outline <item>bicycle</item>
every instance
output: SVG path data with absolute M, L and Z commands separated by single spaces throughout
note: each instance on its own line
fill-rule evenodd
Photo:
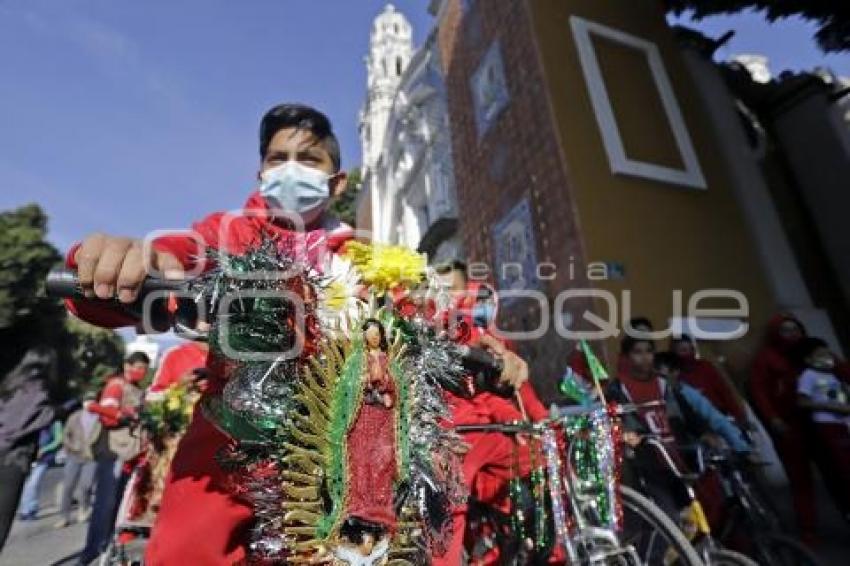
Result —
M 138 468 L 131 475 L 123 491 L 116 516 L 116 522 L 112 537 L 108 546 L 99 558 L 99 566 L 141 566 L 143 562 L 143 555 L 153 525 L 148 521 L 131 519 L 130 514 L 139 479 Z
M 668 565 L 695 566 L 704 564 L 698 553 L 672 520 L 654 503 L 628 486 L 619 484 L 616 460 L 594 461 L 587 467 L 588 438 L 597 435 L 605 450 L 617 450 L 614 434 L 621 413 L 638 410 L 633 406 L 610 407 L 598 404 L 563 408 L 546 421 L 535 423 L 503 423 L 457 426 L 457 432 L 485 432 L 532 437 L 549 446 L 545 464 L 545 495 L 525 499 L 537 499 L 520 513 L 535 527 L 526 531 L 530 536 L 521 541 L 511 518 L 503 512 L 481 505 L 471 505 L 470 525 L 491 535 L 479 538 L 477 547 L 470 550 L 470 560 L 476 560 L 476 550 L 484 552 L 498 545 L 501 558 L 500 565 L 542 564 L 559 544 L 570 564 L 593 566 L 600 565 L 645 566 L 660 564 Z M 560 432 L 565 438 L 564 449 L 556 458 L 551 457 L 552 444 Z M 607 477 L 606 482 L 592 481 L 588 474 L 600 474 Z M 538 544 L 541 537 L 549 544 Z
M 751 546 L 746 549 L 760 564 L 775 566 L 818 566 L 820 563 L 813 553 L 800 542 L 784 533 L 776 511 L 760 493 L 756 483 L 748 477 L 749 473 L 730 452 L 712 451 L 701 459 L 706 467 L 718 470 L 727 500 L 729 516 L 718 538 L 721 542 L 728 543 L 741 537 L 735 537 L 742 532 L 746 533 L 746 540 Z
M 720 540 L 714 537 L 700 502 L 696 496 L 693 486 L 696 481 L 701 477 L 703 469 L 701 464 L 697 466 L 701 473 L 691 474 L 681 471 L 664 444 L 656 436 L 647 436 L 642 441 L 655 450 L 663 463 L 683 485 L 690 503 L 683 511 L 681 528 L 706 564 L 710 566 L 759 566 L 752 559 L 745 555 L 724 547 Z M 702 463 L 703 457 L 702 447 L 698 444 L 695 448 L 697 461 Z M 641 477 L 640 480 L 645 486 L 647 478 Z

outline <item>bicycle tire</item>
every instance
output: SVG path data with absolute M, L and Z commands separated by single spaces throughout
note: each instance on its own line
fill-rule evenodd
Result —
M 811 551 L 799 541 L 789 536 L 781 534 L 764 534 L 756 536 L 755 543 L 755 552 L 759 564 L 773 566 L 821 566 L 821 563 Z
M 745 555 L 737 552 L 725 549 L 716 549 L 709 552 L 709 559 L 708 566 L 760 566 L 757 562 Z
M 678 558 L 675 563 L 681 566 L 705 566 L 704 562 L 700 557 L 696 550 L 674 522 L 654 503 L 649 499 L 628 486 L 620 485 L 620 493 L 624 514 L 631 512 L 636 514 L 646 523 L 662 535 Z M 657 566 L 653 562 L 642 562 L 647 566 Z

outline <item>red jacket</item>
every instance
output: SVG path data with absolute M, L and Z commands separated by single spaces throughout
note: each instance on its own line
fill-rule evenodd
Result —
M 98 401 L 94 402 L 88 403 L 86 407 L 89 412 L 94 413 L 98 415 L 103 426 L 109 428 L 113 428 L 119 425 L 119 420 L 123 417 L 132 417 L 136 416 L 136 407 L 124 406 L 124 388 L 129 385 L 127 379 L 121 375 L 116 375 L 109 378 L 99 396 Z
M 736 394 L 731 388 L 729 384 L 711 362 L 699 359 L 683 361 L 680 376 L 681 380 L 699 391 L 721 412 L 732 417 L 740 423 L 746 422 L 746 413 Z
M 803 368 L 792 357 L 793 344 L 784 343 L 779 334 L 779 328 L 785 320 L 797 320 L 789 315 L 777 315 L 769 322 L 766 344 L 757 355 L 753 363 L 748 387 L 751 398 L 760 417 L 767 422 L 775 418 L 787 421 L 798 418 L 796 381 Z
M 252 512 L 251 507 L 233 495 L 230 488 L 230 475 L 217 464 L 216 455 L 229 442 L 228 438 L 203 417 L 201 411 L 196 408 L 193 420 L 174 457 L 159 512 L 146 553 L 146 563 L 155 566 L 171 566 L 181 564 L 203 564 L 207 566 L 225 566 L 241 561 L 245 556 L 244 541 L 251 524 Z M 244 214 L 216 213 L 193 225 L 194 236 L 178 234 L 157 238 L 153 244 L 156 249 L 174 254 L 188 270 L 195 268 L 199 271 L 209 268 L 202 253 L 205 246 L 237 253 L 259 243 L 264 233 L 278 239 L 296 238 L 301 242 L 309 260 L 319 269 L 325 251 L 336 252 L 353 234 L 351 228 L 338 223 L 297 235 L 276 223 L 268 213 L 266 203 L 256 192 L 246 201 Z M 136 324 L 133 319 L 117 309 L 82 301 L 68 301 L 69 309 L 81 318 L 100 326 L 115 327 Z M 220 380 L 224 367 L 223 360 L 208 355 L 207 364 L 211 383 L 208 391 L 214 392 L 224 384 Z M 74 267 L 74 248 L 69 252 L 68 265 Z
M 157 237 L 151 245 L 158 251 L 171 253 L 181 262 L 186 270 L 199 273 L 211 267 L 204 257 L 204 247 L 236 253 L 240 253 L 260 243 L 264 234 L 279 240 L 294 238 L 300 243 L 294 249 L 304 252 L 313 265 L 317 266 L 328 251 L 335 252 L 348 240 L 353 237 L 353 230 L 345 224 L 328 221 L 326 225 L 300 234 L 296 234 L 277 223 L 268 212 L 268 205 L 259 193 L 253 193 L 246 202 L 240 215 L 227 212 L 214 213 L 193 224 L 191 232 Z M 135 325 L 137 321 L 120 310 L 92 302 L 67 300 L 68 309 L 80 318 L 98 326 L 112 328 Z M 76 268 L 74 257 L 78 246 L 74 246 L 68 253 L 67 266 Z

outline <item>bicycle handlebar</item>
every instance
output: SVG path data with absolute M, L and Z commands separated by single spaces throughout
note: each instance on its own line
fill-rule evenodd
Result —
M 462 433 L 473 432 L 498 432 L 508 434 L 533 434 L 542 432 L 545 428 L 560 423 L 566 418 L 589 415 L 601 410 L 607 411 L 607 407 L 598 402 L 588 406 L 581 406 L 553 407 L 553 417 L 534 422 L 515 421 L 511 422 L 481 423 L 454 426 L 455 431 Z M 662 401 L 652 401 L 647 403 L 615 405 L 613 413 L 619 415 L 637 411 L 641 409 L 663 405 Z
M 589 415 L 600 410 L 607 410 L 607 406 L 597 401 L 589 405 L 573 405 L 557 407 L 557 418 L 565 418 Z M 650 401 L 645 403 L 617 404 L 613 405 L 613 412 L 617 415 L 621 415 L 636 412 L 640 410 L 663 406 L 665 401 Z
M 50 269 L 46 279 L 46 291 L 48 296 L 56 298 L 77 298 L 89 300 L 97 300 L 84 297 L 80 284 L 78 274 L 75 270 L 65 267 Z M 138 301 L 143 301 L 146 296 L 153 292 L 185 290 L 188 285 L 188 280 L 168 280 L 148 276 L 143 281 L 138 294 Z

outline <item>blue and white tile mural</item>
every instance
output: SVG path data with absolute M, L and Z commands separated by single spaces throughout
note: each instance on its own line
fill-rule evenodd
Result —
M 531 211 L 528 199 L 524 198 L 516 205 L 499 221 L 492 227 L 494 268 L 496 281 L 500 291 L 539 290 L 539 282 L 537 278 L 537 267 L 536 246 Z M 512 297 L 502 297 L 503 302 L 511 302 Z
M 509 96 L 500 49 L 498 42 L 494 42 L 487 52 L 470 80 L 470 86 L 472 91 L 477 129 L 479 138 L 483 136 L 509 102 Z

